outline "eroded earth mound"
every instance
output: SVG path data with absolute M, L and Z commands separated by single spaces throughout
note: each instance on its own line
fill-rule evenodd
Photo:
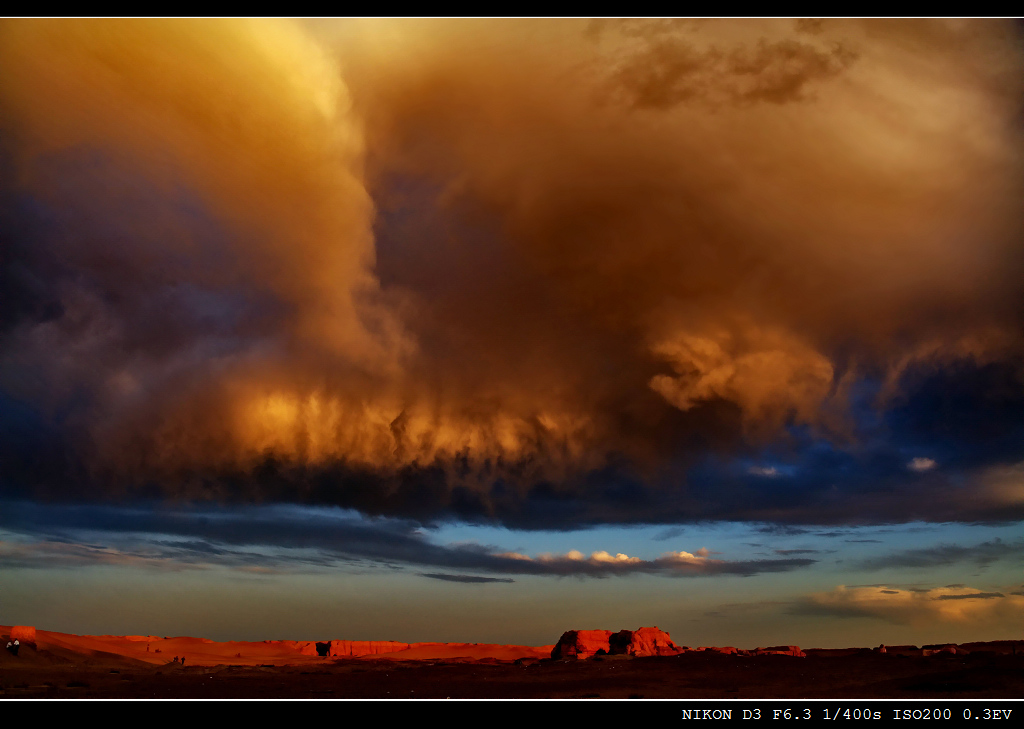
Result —
M 679 655 L 687 650 L 676 645 L 667 633 L 655 627 L 643 627 L 635 631 L 624 630 L 614 633 L 608 630 L 578 630 L 568 631 L 563 634 L 550 654 L 553 659 L 584 659 L 599 655 L 662 656 Z

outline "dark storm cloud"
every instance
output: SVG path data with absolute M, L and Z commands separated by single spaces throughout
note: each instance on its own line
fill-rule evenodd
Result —
M 499 476 L 486 490 L 472 484 L 453 484 L 451 469 L 444 465 L 405 468 L 394 474 L 342 465 L 314 469 L 269 457 L 252 469 L 191 474 L 161 484 L 158 491 L 187 499 L 211 497 L 245 501 L 255 496 L 265 501 L 344 506 L 370 514 L 400 516 L 426 522 L 454 519 L 483 523 L 498 521 L 517 528 L 566 530 L 604 523 L 667 523 L 706 520 L 776 521 L 760 528 L 767 534 L 798 537 L 813 531 L 797 524 L 862 522 L 880 524 L 915 520 L 1004 522 L 1024 518 L 1024 507 L 999 505 L 1019 491 L 1020 469 L 950 471 L 908 476 L 903 459 L 886 445 L 881 453 L 852 455 L 808 444 L 796 475 L 775 481 L 734 475 L 729 468 L 715 466 L 690 469 L 682 490 L 675 479 L 656 476 L 641 479 L 626 465 L 552 483 L 542 479 L 525 488 L 510 475 Z M 8 497 L 35 492 L 82 498 L 102 487 L 103 474 L 91 473 L 76 461 L 68 430 L 25 405 L 8 400 L 0 404 L 0 427 L 6 436 L 0 444 L 6 466 L 0 487 Z M 676 528 L 665 539 L 685 535 Z M 974 489 L 964 489 L 964 482 L 974 480 Z
M 970 546 L 962 546 L 950 544 L 918 549 L 907 550 L 864 560 L 859 563 L 859 567 L 863 569 L 912 568 L 941 567 L 961 563 L 973 563 L 979 566 L 986 566 L 1002 559 L 1024 559 L 1024 539 L 1006 543 L 1000 538 Z
M 979 365 L 969 361 L 958 361 L 944 367 L 920 366 L 908 370 L 899 383 L 900 393 L 885 414 L 886 424 L 894 439 L 905 451 L 939 455 L 943 467 L 974 467 L 997 463 L 1013 463 L 1021 460 L 1021 445 L 1024 441 L 1024 371 L 1017 360 Z
M 68 500 L 172 498 L 187 502 L 331 504 L 426 523 L 451 519 L 563 530 L 598 524 L 748 520 L 801 534 L 802 525 L 938 521 L 1008 521 L 1024 518 L 1024 402 L 1021 278 L 1021 42 L 1012 24 L 995 21 L 776 21 L 373 21 L 304 26 L 284 21 L 2 21 L 0 33 L 0 296 L 0 495 Z M 401 531 L 390 546 L 353 526 L 342 531 L 358 553 L 439 566 L 505 565 L 493 554 L 430 546 Z M 535 574 L 611 573 L 619 565 L 520 562 Z M 672 571 L 656 561 L 635 569 Z

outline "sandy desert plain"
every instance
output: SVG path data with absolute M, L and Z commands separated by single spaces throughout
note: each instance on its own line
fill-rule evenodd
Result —
M 567 631 L 555 646 L 523 646 L 467 643 L 398 643 L 390 641 L 311 641 L 215 642 L 204 638 L 143 636 L 83 636 L 0 625 L 0 640 L 26 635 L 16 656 L 7 649 L 0 654 L 0 698 L 57 699 L 71 698 L 206 699 L 271 698 L 341 699 L 542 699 L 599 698 L 622 699 L 821 699 L 1004 699 L 1024 696 L 1024 640 L 1012 640 L 949 645 L 803 650 L 791 645 L 747 650 L 724 647 L 687 648 L 673 645 L 667 633 L 649 628 L 633 631 Z

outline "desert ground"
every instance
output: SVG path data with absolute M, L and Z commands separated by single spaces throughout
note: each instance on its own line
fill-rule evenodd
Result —
M 321 699 L 568 698 L 738 698 L 757 699 L 780 698 L 1015 698 L 1024 695 L 1024 640 L 966 644 L 949 649 L 901 646 L 882 652 L 877 649 L 805 650 L 799 655 L 718 649 L 687 650 L 676 655 L 593 655 L 584 659 L 551 659 L 553 646 L 530 647 L 480 644 L 420 643 L 400 650 L 352 656 L 317 655 L 314 641 L 216 642 L 200 638 L 141 636 L 80 636 L 38 630 L 33 645 L 23 642 L 16 656 L 7 650 L 0 652 L 0 698 L 56 699 L 61 698 L 317 698 Z M 335 649 L 382 650 L 405 643 L 330 641 Z M 12 627 L 0 626 L 0 637 L 6 645 Z

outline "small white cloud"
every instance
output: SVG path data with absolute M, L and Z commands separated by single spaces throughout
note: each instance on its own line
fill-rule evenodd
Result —
M 610 563 L 630 563 L 637 564 L 642 561 L 638 558 L 632 558 L 623 553 L 617 553 L 614 557 L 605 551 L 596 551 L 591 556 L 591 561 L 595 562 Z
M 755 467 L 757 466 L 749 468 L 749 473 L 759 476 L 773 478 L 771 477 L 776 477 L 781 474 L 778 469 L 774 467 Z
M 697 562 L 706 559 L 706 554 L 701 554 L 702 550 L 698 550 L 696 555 L 686 551 L 668 552 L 662 556 L 662 560 L 681 562 Z
M 498 554 L 495 556 L 524 561 L 533 561 L 530 556 L 515 552 L 507 552 Z
M 924 472 L 932 469 L 936 467 L 936 461 L 930 458 L 921 457 L 913 458 L 907 466 L 911 470 L 917 472 Z

